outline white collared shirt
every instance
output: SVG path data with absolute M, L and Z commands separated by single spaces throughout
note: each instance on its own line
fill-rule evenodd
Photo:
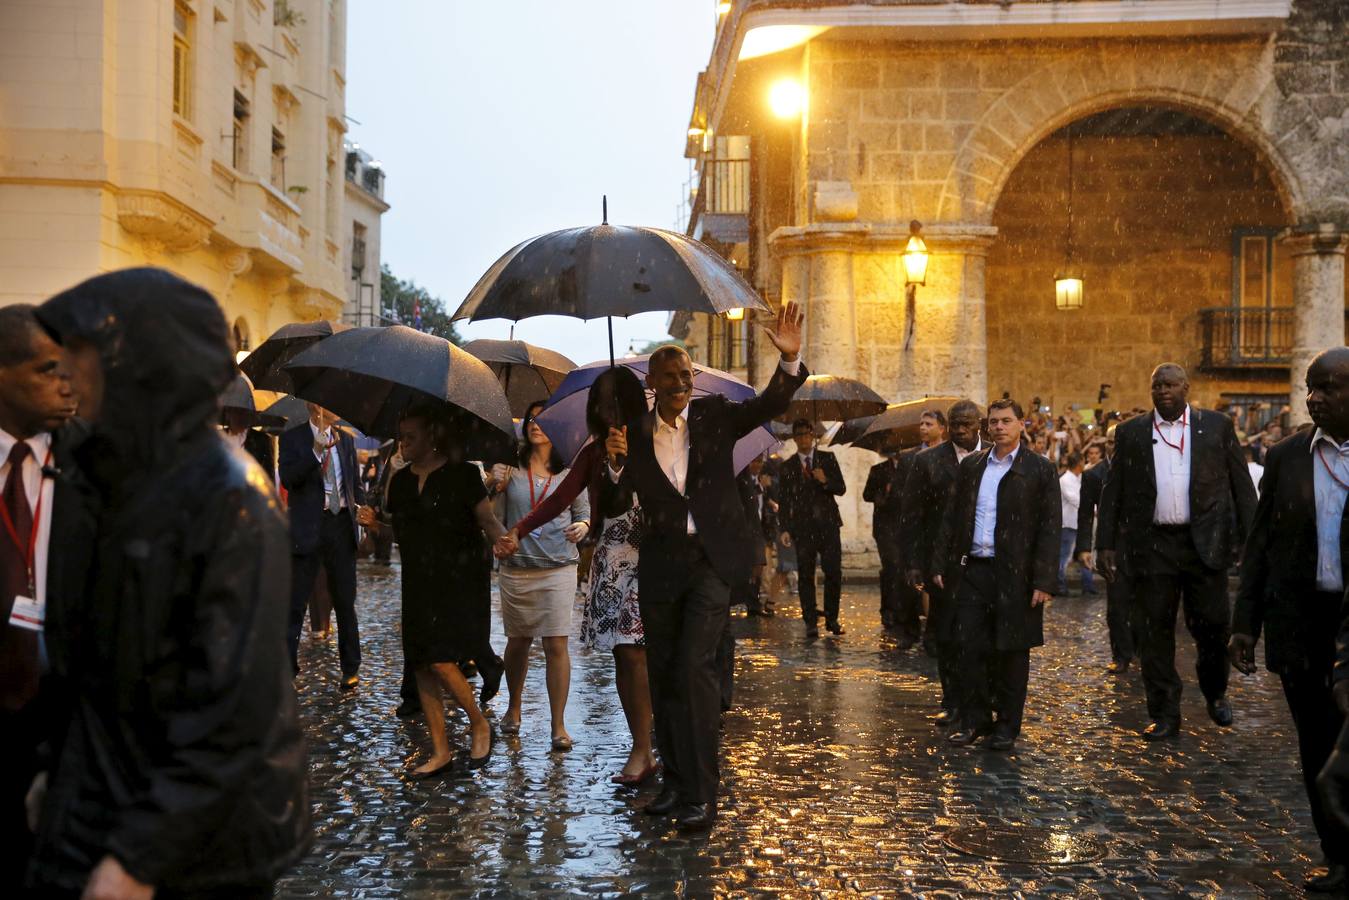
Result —
M 336 487 L 336 494 L 338 501 L 338 509 L 344 508 L 347 504 L 342 487 L 343 470 L 338 445 L 334 444 L 330 451 L 326 454 L 330 461 L 333 482 Z M 331 426 L 325 431 L 320 431 L 310 419 L 309 426 L 315 442 L 321 442 L 326 445 L 338 439 Z M 314 447 L 314 456 L 323 465 L 325 453 Z
M 978 452 L 983 449 L 981 437 L 976 440 L 976 447 L 971 450 L 965 450 L 958 445 L 952 444 L 955 450 L 956 458 L 958 463 L 962 462 L 964 459 L 972 453 Z
M 1153 461 L 1157 488 L 1153 523 L 1165 525 L 1182 525 L 1190 523 L 1190 483 L 1193 448 L 1191 418 L 1192 412 L 1188 404 L 1176 422 L 1168 422 L 1155 411 L 1152 420 Z
M 1005 457 L 998 459 L 996 447 L 988 454 L 987 463 L 979 484 L 976 504 L 974 534 L 969 556 L 979 558 L 993 558 L 995 554 L 995 536 L 997 516 L 998 490 L 1001 481 L 1010 470 L 1021 447 L 1019 443 Z
M 690 445 L 688 419 L 690 407 L 686 405 L 677 416 L 673 425 L 666 423 L 654 409 L 650 414 L 654 417 L 652 437 L 655 457 L 662 471 L 678 493 L 686 497 Z M 690 511 L 687 520 L 687 533 L 691 535 L 698 533 Z
M 1067 469 L 1059 478 L 1061 498 L 1061 514 L 1062 528 L 1076 530 L 1080 503 L 1082 475 Z
M 35 596 L 31 598 L 41 607 L 46 607 L 46 576 L 48 561 L 55 480 L 42 476 L 42 466 L 50 462 L 51 435 L 44 432 L 26 440 L 32 452 L 24 460 L 22 474 L 24 487 L 30 510 L 35 513 L 40 499 L 41 505 L 41 516 L 37 523 L 37 535 L 34 553 L 34 568 Z M 0 428 L 0 490 L 8 480 L 10 472 L 9 455 L 17 440 L 11 435 Z M 7 532 L 0 532 L 0 540 L 11 540 Z M 19 535 L 21 540 L 27 539 L 29 535 Z
M 1309 446 L 1313 456 L 1314 494 L 1318 550 L 1316 580 L 1318 590 L 1340 594 L 1344 589 L 1342 563 L 1340 548 L 1340 532 L 1344 508 L 1349 490 L 1343 486 L 1349 483 L 1349 441 L 1339 445 L 1318 427 Z

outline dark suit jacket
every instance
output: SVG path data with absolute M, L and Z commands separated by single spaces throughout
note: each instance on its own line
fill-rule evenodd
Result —
M 1043 644 L 1043 606 L 1031 607 L 1031 596 L 1036 589 L 1052 594 L 1056 592 L 1061 521 L 1061 500 L 1056 465 L 1022 445 L 1009 471 L 999 483 L 994 543 L 994 565 L 997 577 L 996 646 L 1001 651 L 1025 649 Z M 978 491 L 991 448 L 967 456 L 960 465 L 953 502 L 949 506 L 934 547 L 933 570 L 941 573 L 951 596 L 955 596 L 973 540 Z
M 875 465 L 870 469 L 862 500 L 874 504 L 873 515 L 873 536 L 878 544 L 884 541 L 898 542 L 904 499 L 905 484 L 920 448 L 912 448 L 899 454 L 895 461 L 885 460 Z
M 933 447 L 919 451 L 913 458 L 913 463 L 904 482 L 903 497 L 899 527 L 899 538 L 907 569 L 917 569 L 926 582 L 936 571 L 932 566 L 933 547 L 954 490 L 959 468 L 955 445 L 947 441 Z
M 1110 469 L 1110 460 L 1103 459 L 1100 463 L 1084 471 L 1082 477 L 1078 515 L 1075 554 L 1090 552 L 1093 548 L 1093 528 L 1095 523 L 1097 509 Z
M 765 514 L 769 512 L 764 488 L 759 484 L 758 479 L 747 471 L 737 476 L 736 484 L 749 528 L 750 542 L 750 554 L 754 564 L 759 565 L 766 563 L 766 545 L 764 524 Z
M 813 466 L 825 471 L 826 481 L 823 485 L 803 472 L 800 457 L 796 453 L 781 462 L 779 480 L 780 526 L 795 538 L 801 535 L 814 535 L 841 528 L 842 521 L 835 497 L 845 495 L 846 487 L 838 462 L 832 453 L 817 449 L 813 451 Z
M 702 547 L 718 576 L 729 585 L 743 583 L 751 577 L 752 563 L 747 551 L 752 541 L 735 479 L 732 451 L 737 441 L 757 427 L 786 412 L 793 395 L 809 374 L 803 363 L 795 376 L 788 376 L 779 366 L 763 393 L 742 402 L 733 402 L 719 395 L 693 399 L 688 416 L 690 455 L 684 496 L 676 490 L 658 464 L 653 446 L 654 410 L 628 424 L 628 458 L 618 484 L 606 476 L 602 481 L 600 504 L 606 516 L 618 516 L 630 509 L 634 491 L 639 497 L 645 531 L 639 559 L 639 579 L 643 570 L 659 580 L 663 564 L 682 564 L 662 548 L 672 541 L 683 541 L 687 533 L 687 518 L 691 512 Z
M 1231 419 L 1221 413 L 1190 407 L 1192 444 L 1190 474 L 1190 529 L 1199 557 L 1209 569 L 1226 570 L 1232 562 L 1233 549 L 1246 539 L 1256 506 L 1256 495 Z M 1119 550 L 1122 570 L 1136 572 L 1145 555 L 1156 502 L 1156 477 L 1153 459 L 1153 411 L 1126 421 L 1116 429 L 1116 450 L 1099 506 L 1095 550 Z
M 323 514 L 324 498 L 322 467 L 313 450 L 313 430 L 307 423 L 283 433 L 279 442 L 279 463 L 281 483 L 287 491 L 293 554 L 313 553 L 319 547 L 321 518 Z M 338 444 L 336 448 L 342 469 L 341 491 L 350 512 L 354 538 L 359 539 L 359 528 L 356 524 L 356 506 L 363 501 L 354 441 L 344 432 L 337 428 Z
M 1269 448 L 1259 503 L 1244 550 L 1240 582 L 1233 613 L 1232 631 L 1258 639 L 1264 629 L 1266 666 L 1275 672 L 1310 666 L 1325 672 L 1334 659 L 1334 635 L 1339 626 L 1339 604 L 1326 604 L 1315 585 L 1318 556 L 1314 480 L 1315 457 L 1310 451 L 1312 431 L 1301 431 Z M 1341 518 L 1340 547 L 1342 568 L 1349 563 L 1349 521 Z

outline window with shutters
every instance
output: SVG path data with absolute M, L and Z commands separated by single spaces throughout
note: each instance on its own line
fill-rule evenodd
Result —
M 190 10 L 181 3 L 174 4 L 173 72 L 173 109 L 175 114 L 190 121 L 192 117 L 193 61 L 191 38 L 192 15 Z

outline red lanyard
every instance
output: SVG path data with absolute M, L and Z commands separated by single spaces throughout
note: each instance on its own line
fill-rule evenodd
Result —
M 534 477 L 531 470 L 528 475 L 531 503 L 531 511 L 535 509 L 547 496 L 553 478 L 552 474 L 550 474 L 537 501 L 535 498 Z
M 1187 411 L 1183 413 L 1179 423 L 1182 427 L 1181 436 L 1179 445 L 1173 444 L 1167 437 L 1162 434 L 1159 424 L 1154 417 L 1154 429 L 1162 442 L 1173 449 L 1178 450 L 1183 456 L 1185 445 L 1185 433 L 1184 428 L 1188 423 L 1188 415 Z
M 35 507 L 31 530 L 26 547 L 19 537 L 16 526 L 5 504 L 0 503 L 0 515 L 9 536 L 16 548 L 25 556 L 27 571 L 29 593 L 35 591 L 35 552 L 41 519 L 43 492 L 43 485 L 40 478 L 38 489 L 38 497 Z M 11 470 L 10 477 L 23 478 L 21 466 Z M 42 467 L 50 464 L 52 451 L 48 448 Z
M 1349 490 L 1349 484 L 1340 479 L 1326 460 L 1323 451 L 1323 446 L 1318 443 L 1317 448 L 1317 454 L 1327 473 L 1340 488 Z

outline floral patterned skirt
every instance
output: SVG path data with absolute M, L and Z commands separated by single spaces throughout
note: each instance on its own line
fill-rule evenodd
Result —
M 594 553 L 589 577 L 590 587 L 583 611 L 580 636 L 584 646 L 607 652 L 617 645 L 644 645 L 644 635 L 638 604 L 638 559 L 642 530 L 640 509 L 635 506 L 624 516 L 607 520 Z

